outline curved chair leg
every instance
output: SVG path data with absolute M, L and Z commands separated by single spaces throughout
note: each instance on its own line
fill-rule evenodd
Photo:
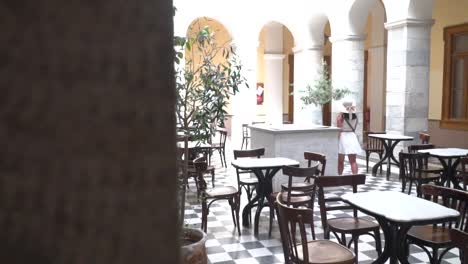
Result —
M 366 172 L 370 171 L 369 170 L 369 152 L 366 151 Z
M 240 219 L 239 215 L 240 209 L 240 193 L 235 196 L 236 212 L 237 228 L 239 237 L 241 235 L 240 226 Z
M 222 150 L 222 155 L 224 159 L 224 167 L 227 168 L 227 165 L 225 151 L 225 147 L 223 147 Z
M 269 236 L 271 236 L 273 223 L 274 215 L 274 206 L 272 205 L 268 206 L 270 207 L 269 228 Z
M 354 250 L 356 259 L 356 263 L 360 263 L 358 261 L 358 245 L 359 237 L 358 235 L 354 235 L 353 233 L 352 238 L 353 242 L 354 240 Z
M 377 252 L 379 257 L 382 253 L 382 249 L 380 233 L 380 229 L 378 229 L 374 231 L 374 236 L 376 244 L 376 250 Z
M 381 153 L 379 153 L 379 160 L 383 160 L 382 159 L 383 154 Z M 381 163 L 380 166 L 380 173 L 381 175 L 383 170 L 382 169 L 383 165 Z
M 215 185 L 215 173 L 214 168 L 211 172 L 212 176 L 211 174 L 212 178 L 212 186 L 214 189 Z
M 203 201 L 202 202 L 202 219 L 201 228 L 206 234 L 207 230 L 207 217 L 209 213 L 209 209 L 205 200 Z

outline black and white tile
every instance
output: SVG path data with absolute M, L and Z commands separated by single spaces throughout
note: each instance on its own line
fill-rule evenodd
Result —
M 271 238 L 268 234 L 269 220 L 269 210 L 267 206 L 262 211 L 259 227 L 259 236 L 254 236 L 252 227 L 241 227 L 241 236 L 238 235 L 233 223 L 229 205 L 226 201 L 218 201 L 211 206 L 208 218 L 208 239 L 206 244 L 209 262 L 214 263 L 260 264 L 284 263 L 284 259 L 278 227 L 275 219 Z M 396 168 L 392 168 L 390 181 L 386 181 L 383 175 L 373 176 L 367 172 L 366 184 L 360 187 L 358 191 L 385 190 L 401 191 L 401 184 L 398 180 L 398 172 Z M 190 181 L 190 187 L 187 191 L 187 200 L 185 214 L 185 220 L 188 225 L 199 228 L 201 221 L 201 206 L 197 197 L 195 184 Z M 231 185 L 236 186 L 235 170 L 230 166 L 224 168 L 220 167 L 219 155 L 215 152 L 212 158 L 212 164 L 216 165 L 215 186 Z M 359 239 L 359 263 L 365 264 L 370 263 L 377 257 L 374 238 L 362 235 Z M 429 263 L 427 255 L 419 248 L 411 246 L 411 254 L 409 258 L 409 263 Z M 460 263 L 458 256 L 458 250 L 454 249 L 446 254 L 442 263 Z M 318 238 L 323 238 L 323 231 L 321 227 L 319 208 L 315 206 L 314 211 L 316 216 L 315 229 Z M 340 195 L 351 190 L 343 188 L 337 188 L 330 191 L 330 195 Z M 359 173 L 366 173 L 365 160 L 359 159 Z M 336 211 L 329 216 L 351 215 L 350 212 Z M 232 151 L 227 149 L 225 154 L 229 165 L 232 158 Z M 246 198 L 243 193 L 241 204 L 241 211 L 246 202 Z M 346 165 L 344 174 L 350 173 L 350 167 Z M 211 187 L 211 176 L 206 178 L 209 187 Z M 382 240 L 385 237 L 381 233 Z M 371 161 L 371 165 L 376 164 Z M 384 174 L 386 170 L 384 165 Z

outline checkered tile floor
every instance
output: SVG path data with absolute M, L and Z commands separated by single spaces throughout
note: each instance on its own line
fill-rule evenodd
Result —
M 283 252 L 278 227 L 275 219 L 272 235 L 268 236 L 269 218 L 269 210 L 266 206 L 262 211 L 259 227 L 259 236 L 254 236 L 252 227 L 241 227 L 241 236 L 238 235 L 233 223 L 229 205 L 226 201 L 219 201 L 211 205 L 208 220 L 208 239 L 206 243 L 209 263 L 246 263 L 250 264 L 261 263 L 284 263 Z M 368 172 L 365 185 L 360 187 L 358 191 L 383 190 L 392 190 L 401 191 L 401 184 L 398 180 L 398 171 L 392 167 L 391 181 L 386 181 L 384 176 L 373 177 Z M 201 206 L 197 198 L 195 184 L 190 181 L 190 187 L 187 191 L 187 200 L 185 214 L 185 223 L 199 229 L 201 221 Z M 215 186 L 231 185 L 236 187 L 235 178 L 235 170 L 229 165 L 232 158 L 232 153 L 231 149 L 226 149 L 228 168 L 221 168 L 218 152 L 215 152 L 212 158 L 212 163 L 216 168 Z M 359 241 L 359 263 L 371 263 L 377 256 L 374 239 L 369 236 L 360 236 Z M 429 263 L 427 255 L 419 248 L 411 245 L 409 263 Z M 446 254 L 442 263 L 460 263 L 458 256 L 458 250 L 454 249 Z M 315 207 L 314 211 L 316 216 L 315 231 L 319 239 L 323 238 L 323 231 L 321 227 L 319 208 Z M 365 173 L 365 160 L 359 158 L 359 173 Z M 332 190 L 330 195 L 340 195 L 351 190 L 343 189 Z M 329 217 L 347 215 L 352 215 L 348 212 L 336 211 Z M 243 192 L 241 204 L 241 211 L 247 200 Z M 350 167 L 346 165 L 344 174 L 350 173 Z M 209 188 L 211 185 L 211 176 L 206 178 Z M 381 233 L 382 240 L 385 237 Z M 384 165 L 384 174 L 386 169 Z M 371 166 L 375 163 L 371 162 Z

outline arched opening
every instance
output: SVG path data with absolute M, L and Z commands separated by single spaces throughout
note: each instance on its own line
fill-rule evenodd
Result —
M 220 87 L 225 87 L 218 92 L 214 89 L 211 93 L 214 99 L 210 102 L 210 95 L 206 95 L 207 101 L 205 105 L 213 104 L 219 106 L 218 109 L 224 109 L 225 113 L 221 114 L 225 118 L 218 118 L 214 119 L 212 125 L 221 126 L 226 127 L 230 132 L 230 121 L 229 117 L 231 113 L 231 102 L 232 98 L 230 91 L 225 89 L 231 89 L 221 84 L 222 83 L 226 83 L 218 80 L 224 76 L 229 77 L 226 70 L 218 70 L 231 67 L 230 62 L 232 46 L 232 38 L 230 32 L 218 21 L 214 19 L 206 17 L 201 17 L 194 20 L 188 27 L 186 35 L 187 39 L 194 40 L 185 50 L 184 64 L 185 72 L 198 77 L 203 72 L 207 72 L 211 69 L 216 68 L 218 73 L 222 71 L 224 75 L 217 74 L 215 75 L 209 75 L 209 79 L 214 78 L 213 82 L 220 83 Z M 207 91 L 207 87 L 211 87 L 204 81 L 205 77 L 193 78 L 193 86 L 202 87 L 198 90 L 203 90 Z M 200 44 L 199 40 L 204 39 L 204 35 L 211 36 Z M 203 66 L 208 64 L 211 66 Z M 216 85 L 212 85 L 214 88 Z M 185 86 L 190 87 L 190 85 Z
M 263 27 L 259 35 L 259 43 L 257 51 L 257 106 L 256 108 L 254 122 L 279 123 L 288 123 L 292 122 L 293 104 L 293 88 L 290 84 L 294 83 L 294 63 L 292 50 L 294 46 L 294 38 L 290 30 L 283 24 L 276 22 L 270 22 Z
M 384 4 L 380 1 L 376 1 L 374 5 L 370 10 L 367 20 L 365 31 L 367 36 L 365 43 L 364 80 L 364 84 L 363 127 L 364 131 L 385 131 L 386 92 L 386 82 L 387 38 L 387 32 L 383 26 L 386 20 Z

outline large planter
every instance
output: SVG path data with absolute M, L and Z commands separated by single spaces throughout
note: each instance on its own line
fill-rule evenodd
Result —
M 184 228 L 182 231 L 181 248 L 181 263 L 186 264 L 207 264 L 208 260 L 206 250 L 205 243 L 207 239 L 207 235 L 199 229 Z

